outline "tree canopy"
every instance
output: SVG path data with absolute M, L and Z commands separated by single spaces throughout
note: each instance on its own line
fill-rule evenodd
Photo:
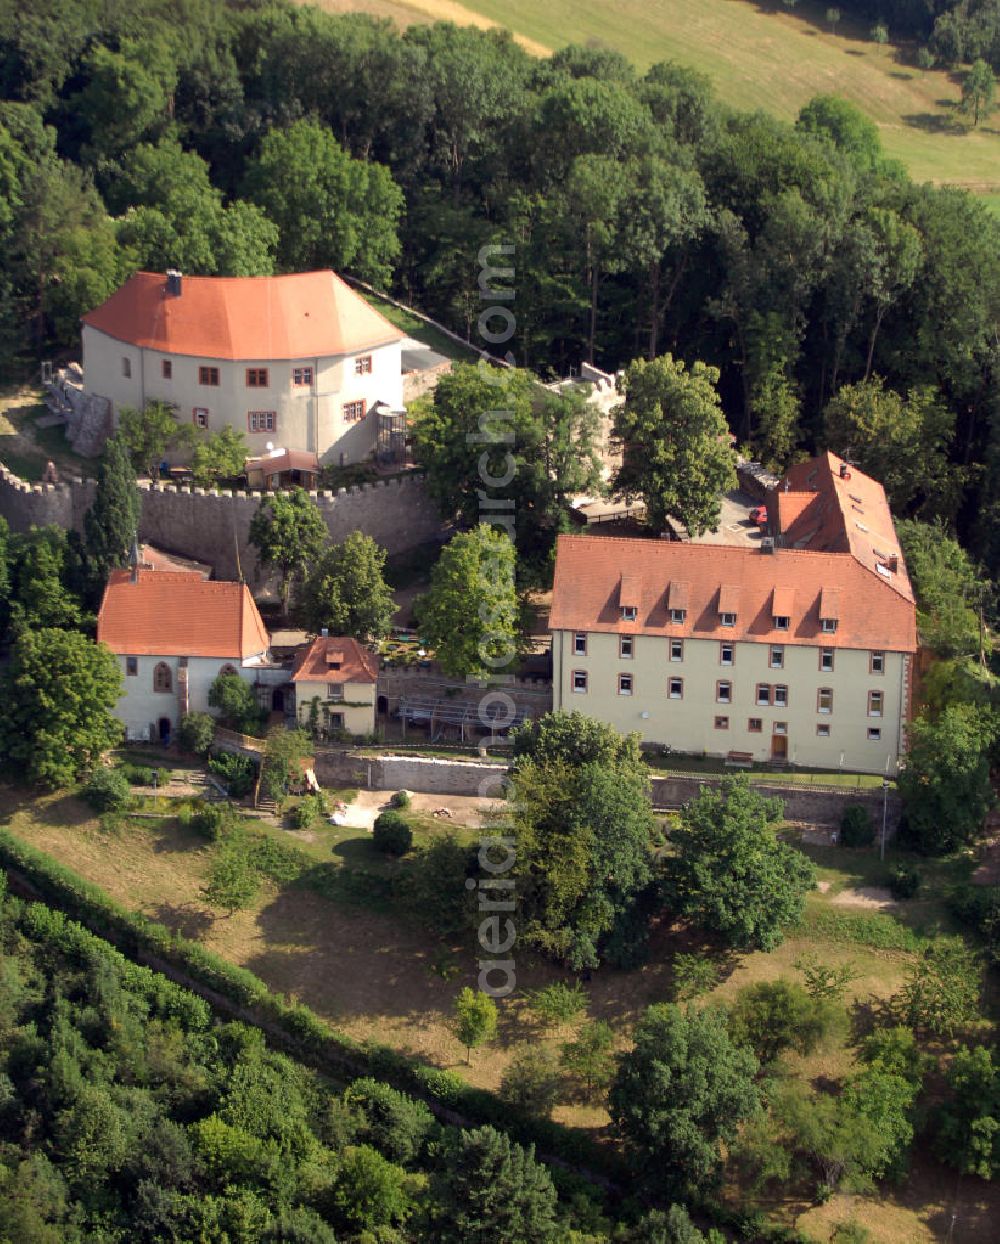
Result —
M 666 861 L 668 903 L 680 915 L 734 948 L 772 950 L 782 941 L 786 928 L 797 920 L 803 909 L 805 894 L 815 886 L 815 870 L 806 856 L 777 839 L 775 828 L 783 813 L 781 802 L 758 794 L 745 775 L 723 778 L 718 787 L 706 787 L 681 810 L 678 826 L 670 834 L 674 854 Z
M 520 610 L 515 581 L 515 550 L 506 532 L 482 524 L 470 531 L 457 533 L 443 549 L 432 571 L 429 589 L 415 604 L 421 636 L 431 647 L 444 672 L 453 677 L 477 676 L 486 678 L 507 671 L 520 653 Z
M 329 545 L 306 577 L 299 594 L 298 611 L 305 626 L 316 634 L 325 626 L 331 634 L 352 637 L 364 642 L 382 637 L 388 633 L 396 607 L 391 588 L 386 583 L 384 575 L 387 553 L 369 535 L 356 531 L 349 534 L 342 543 Z
M 249 540 L 258 550 L 258 562 L 261 567 L 276 569 L 280 573 L 282 605 L 286 613 L 293 588 L 317 561 L 328 538 L 328 530 L 319 510 L 306 491 L 300 487 L 287 492 L 279 492 L 263 499 L 250 524 Z
M 729 431 L 716 389 L 720 371 L 697 361 L 689 370 L 684 362 L 667 355 L 649 362 L 637 360 L 629 365 L 619 383 L 624 402 L 615 412 L 614 435 L 622 447 L 623 461 L 612 484 L 616 493 L 628 498 L 639 497 L 646 503 L 648 523 L 661 529 L 669 517 L 680 521 L 693 536 L 718 526 L 723 491 L 735 486 L 735 458 L 729 442 Z
M 608 1096 L 613 1125 L 625 1141 L 633 1167 L 645 1185 L 661 1196 L 702 1194 L 718 1179 L 721 1168 L 720 1143 L 733 1141 L 742 1122 L 753 1117 L 761 1106 L 755 1079 L 758 1065 L 753 1053 L 730 1040 L 724 1014 L 717 1009 L 682 1009 L 670 1003 L 649 1007 L 636 1027 L 633 1048 L 620 1057 L 619 1069 Z
M 20 632 L 12 645 L 9 664 L 3 674 L 3 709 L 0 715 L 0 751 L 24 782 L 55 788 L 71 784 L 85 771 L 98 763 L 102 754 L 120 741 L 123 729 L 112 713 L 123 690 L 123 678 L 115 655 L 77 631 L 41 627 Z

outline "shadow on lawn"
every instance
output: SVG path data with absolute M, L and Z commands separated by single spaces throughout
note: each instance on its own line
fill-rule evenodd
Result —
M 901 119 L 907 125 L 934 134 L 944 134 L 959 137 L 968 133 L 967 127 L 962 124 L 952 116 L 933 113 L 904 114 Z
M 201 941 L 206 933 L 215 925 L 215 919 L 211 913 L 193 903 L 176 904 L 162 903 L 148 912 L 149 918 L 167 927 L 172 933 L 180 935 L 190 940 Z

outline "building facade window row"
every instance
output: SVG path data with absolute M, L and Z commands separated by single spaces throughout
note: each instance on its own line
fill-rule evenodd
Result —
M 736 665 L 736 644 L 732 641 L 719 641 L 719 665 L 731 667 Z M 868 654 L 869 674 L 883 675 L 886 667 L 886 652 L 872 649 Z M 820 672 L 835 672 L 835 649 L 821 647 L 818 651 L 818 667 Z M 768 645 L 768 664 L 771 669 L 783 669 L 785 665 L 785 645 Z M 685 640 L 671 637 L 668 642 L 669 661 L 674 662 L 684 662 Z M 619 656 L 623 659 L 631 659 L 635 654 L 635 637 L 630 635 L 619 635 Z M 588 633 L 576 632 L 573 636 L 573 655 L 585 657 L 588 653 Z
M 755 688 L 754 703 L 760 707 L 788 707 L 790 699 L 788 684 L 758 683 Z M 883 716 L 885 699 L 882 690 L 868 690 L 867 695 L 867 716 L 877 718 Z M 832 688 L 817 689 L 816 712 L 828 716 L 834 713 L 834 692 Z M 721 704 L 732 704 L 735 698 L 733 683 L 728 680 L 716 680 L 715 701 Z M 576 669 L 571 672 L 571 685 L 574 693 L 587 693 L 590 688 L 588 671 Z M 666 691 L 669 699 L 680 700 L 684 698 L 684 677 L 670 677 L 667 681 Z M 630 696 L 634 693 L 634 676 L 630 673 L 620 673 L 617 677 L 618 694 Z M 819 725 L 817 733 L 826 738 L 825 728 Z M 761 720 L 752 717 L 751 722 Z M 751 724 L 748 729 L 755 729 Z

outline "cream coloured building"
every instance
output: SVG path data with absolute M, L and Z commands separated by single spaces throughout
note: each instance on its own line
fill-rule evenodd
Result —
M 127 740 L 168 741 L 175 733 L 181 717 L 190 711 L 213 712 L 208 703 L 209 687 L 220 673 L 231 671 L 254 685 L 286 679 L 288 675 L 268 662 L 269 637 L 249 590 L 244 583 L 210 581 L 195 573 L 136 568 L 111 572 L 97 619 L 97 639 L 117 656 L 123 675 L 124 691 L 114 712 L 125 725 Z
M 565 535 L 558 543 L 552 612 L 554 708 L 574 709 L 682 752 L 894 775 L 905 748 L 917 638 L 913 595 L 881 486 L 830 455 L 796 466 L 769 503 L 773 534 L 759 548 Z
M 153 399 L 172 404 L 179 419 L 208 432 L 228 425 L 244 434 L 253 457 L 273 446 L 313 453 L 324 463 L 354 463 L 370 455 L 376 446 L 378 406 L 397 411 L 402 406 L 401 333 L 330 270 L 268 277 L 186 277 L 178 273 L 136 273 L 101 306 L 82 317 L 82 345 L 85 392 L 110 400 L 115 418 L 123 405 L 141 410 Z
M 370 653 L 355 639 L 322 635 L 315 638 L 309 646 L 298 653 L 291 678 L 295 691 L 296 713 L 299 724 L 307 728 L 314 726 L 331 733 L 344 732 L 353 735 L 371 735 L 375 728 L 377 665 Z

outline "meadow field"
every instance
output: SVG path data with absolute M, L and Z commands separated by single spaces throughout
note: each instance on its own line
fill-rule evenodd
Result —
M 1000 194 L 1000 121 L 987 122 L 974 132 L 967 130 L 955 113 L 960 93 L 959 77 L 944 71 L 922 71 L 915 66 L 916 46 L 875 45 L 863 29 L 842 20 L 834 35 L 825 22 L 826 3 L 799 3 L 792 12 L 775 0 L 551 0 L 471 0 L 464 4 L 451 0 L 311 0 L 332 11 L 364 10 L 404 25 L 427 20 L 448 20 L 481 26 L 506 25 L 530 51 L 543 54 L 569 42 L 607 46 L 621 51 L 641 69 L 668 58 L 701 70 L 712 79 L 720 99 L 743 110 L 763 109 L 790 120 L 811 96 L 826 92 L 838 93 L 862 107 L 879 126 L 887 153 L 905 163 L 915 180 L 962 185 L 976 192 Z
M 324 1018 L 357 1039 L 374 1038 L 494 1091 L 516 1051 L 541 1041 L 557 1047 L 576 1027 L 541 1031 L 525 1005 L 528 992 L 568 976 L 530 953 L 518 957 L 518 993 L 502 1005 L 499 1040 L 467 1058 L 451 1029 L 455 995 L 475 976 L 474 948 L 462 938 L 441 941 L 387 902 L 346 883 L 337 898 L 300 882 L 266 883 L 247 908 L 226 916 L 206 905 L 203 893 L 215 847 L 169 814 L 146 820 L 127 816 L 113 829 L 98 821 L 88 807 L 68 792 L 42 796 L 0 785 L 0 819 L 21 839 L 55 858 L 132 908 L 171 927 L 259 976 L 275 991 L 305 1002 Z M 810 896 L 802 922 L 774 952 L 732 955 L 706 1001 L 728 1003 L 748 983 L 798 975 L 796 962 L 807 954 L 831 966 L 849 962 L 856 974 L 847 992 L 859 1020 L 902 986 L 908 966 L 948 920 L 939 898 L 948 882 L 964 874 L 964 861 L 925 862 L 925 897 L 900 904 L 876 901 L 883 871 L 875 852 L 802 845 L 818 868 L 819 889 Z M 796 1226 L 814 1240 L 827 1241 L 836 1222 L 855 1217 L 883 1244 L 927 1244 L 944 1237 L 953 1210 L 962 1226 L 955 1239 L 980 1244 L 993 1239 L 998 1189 L 972 1178 L 959 1181 L 917 1146 L 910 1178 L 863 1195 L 842 1193 L 817 1206 L 797 1188 L 755 1203 L 778 1222 Z M 676 952 L 700 949 L 684 932 L 664 922 L 654 933 L 649 962 L 633 972 L 597 971 L 587 985 L 589 1015 L 610 1022 L 623 1045 L 645 1006 L 674 996 L 673 963 Z M 337 866 L 345 877 L 391 869 L 362 831 L 322 826 L 315 832 L 293 832 L 258 823 L 254 832 Z M 785 1056 L 789 1074 L 813 1082 L 849 1074 L 855 1058 L 854 1039 L 845 1027 L 807 1057 Z M 601 1136 L 608 1120 L 602 1105 L 565 1098 L 553 1117 L 567 1125 Z M 442 830 L 427 818 L 419 823 L 418 842 Z M 731 1186 L 726 1192 L 733 1203 L 748 1201 L 746 1190 Z

